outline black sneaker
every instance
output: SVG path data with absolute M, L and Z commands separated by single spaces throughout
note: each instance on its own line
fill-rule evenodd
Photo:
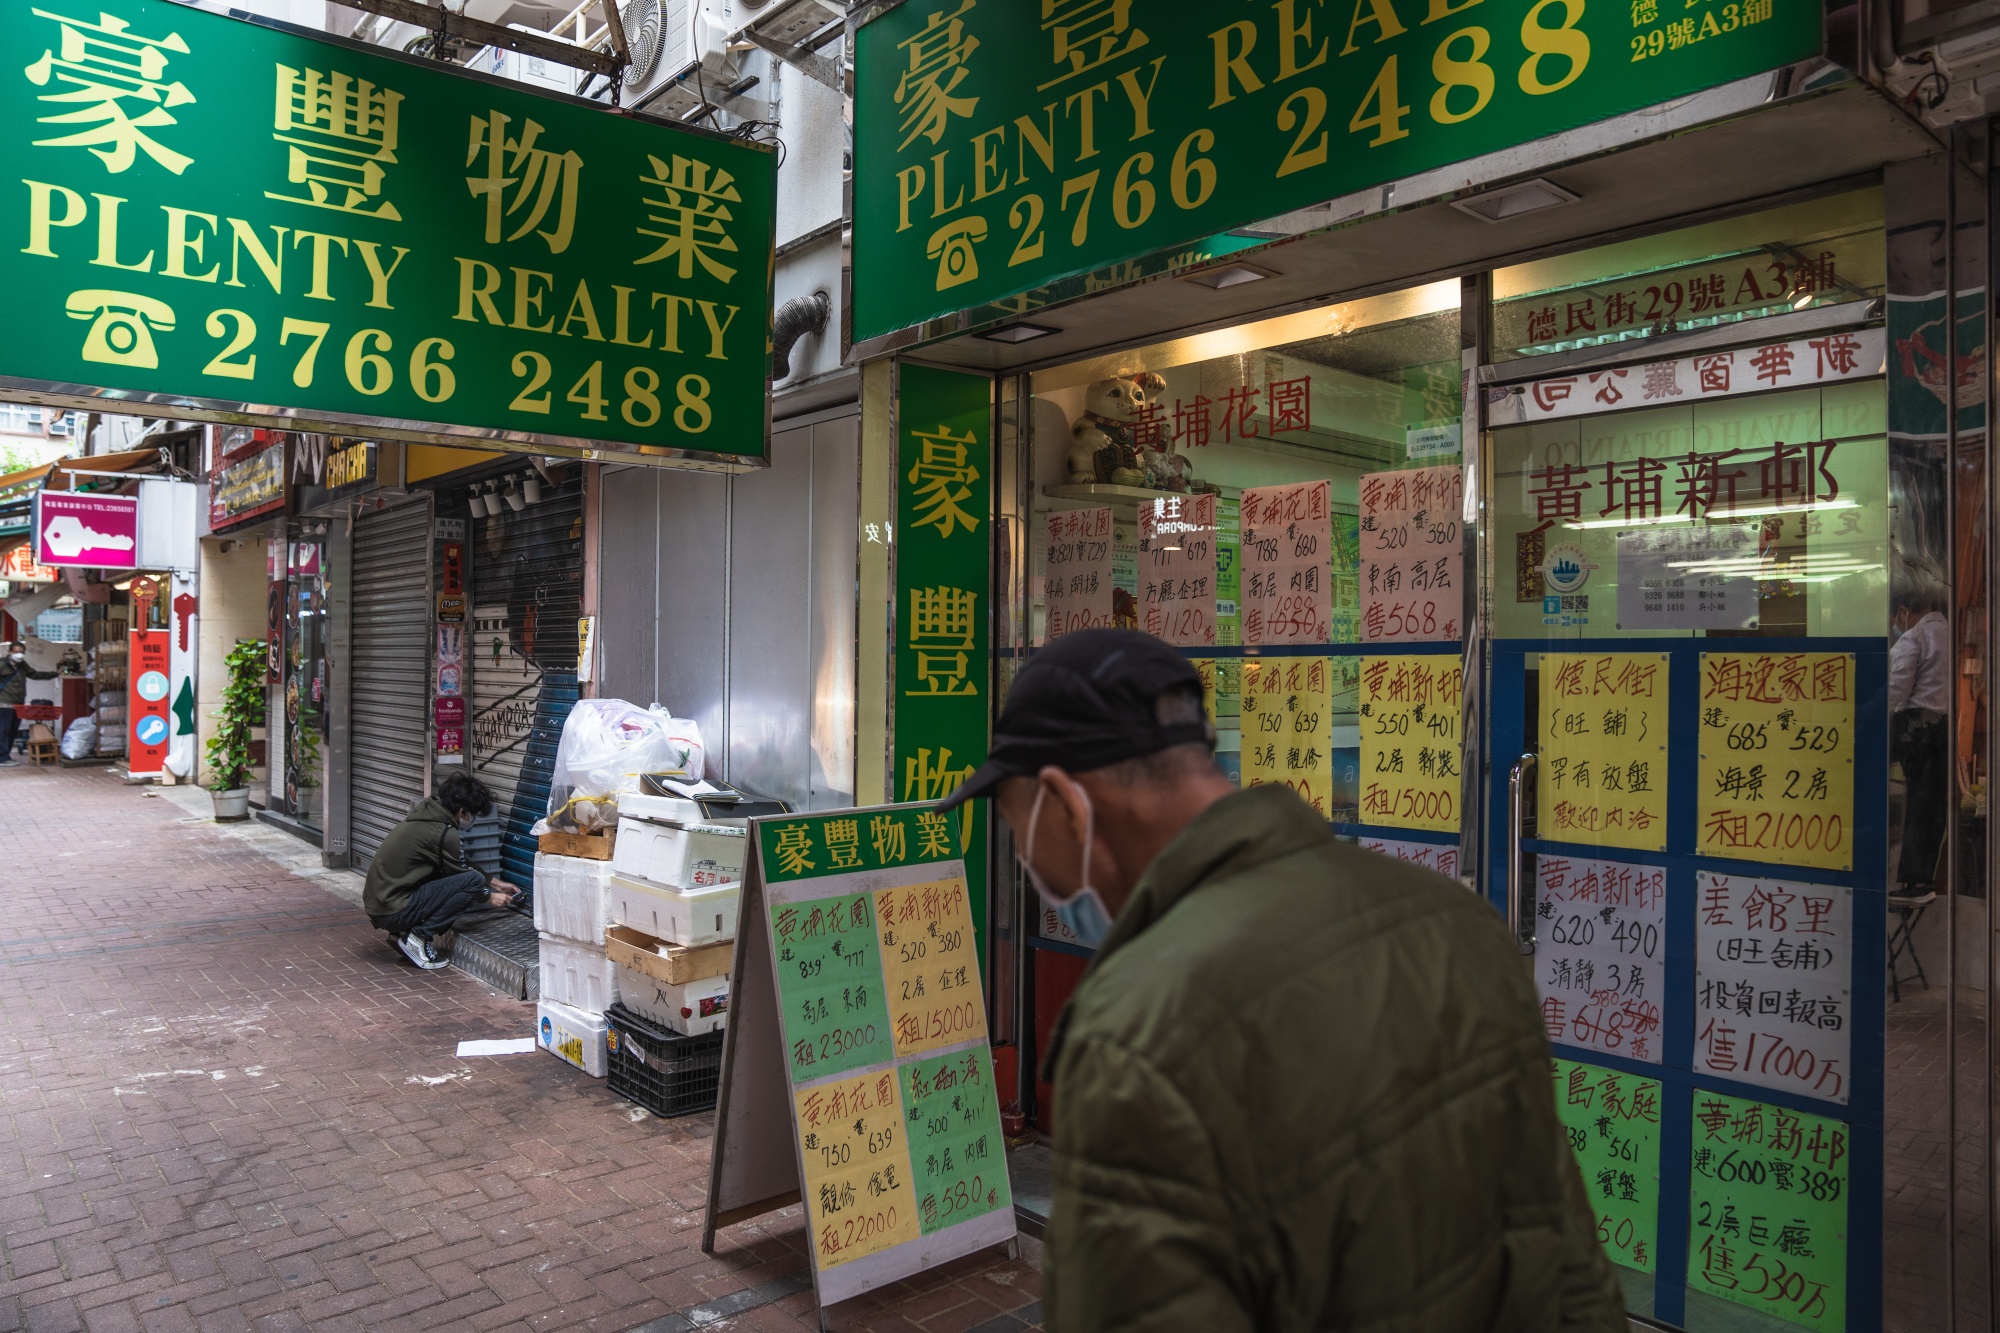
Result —
M 425 970 L 440 970 L 448 966 L 448 960 L 439 954 L 433 943 L 410 934 L 399 937 L 396 942 L 399 949 L 416 965 Z

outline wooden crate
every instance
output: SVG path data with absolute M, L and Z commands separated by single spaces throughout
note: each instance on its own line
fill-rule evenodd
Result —
M 547 854 L 569 856 L 609 862 L 613 857 L 616 837 L 615 829 L 583 834 L 552 832 L 539 835 L 538 850 Z
M 683 946 L 667 943 L 632 927 L 612 924 L 605 932 L 605 952 L 611 960 L 668 984 L 679 985 L 727 973 L 731 970 L 734 947 L 733 941 L 701 946 Z M 664 943 L 666 952 L 659 952 Z

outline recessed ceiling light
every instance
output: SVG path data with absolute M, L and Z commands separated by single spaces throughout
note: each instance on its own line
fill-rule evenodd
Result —
M 1246 264 L 1239 263 L 1183 275 L 1184 281 L 1220 290 L 1261 280 L 1275 275 L 1270 271 Z
M 1453 201 L 1451 207 L 1485 222 L 1496 223 L 1526 214 L 1576 202 L 1581 196 L 1544 179 L 1538 178 L 1462 200 Z
M 979 333 L 973 336 L 986 340 L 1012 344 L 1023 343 L 1061 331 L 1055 328 L 1025 323 L 1016 323 Z

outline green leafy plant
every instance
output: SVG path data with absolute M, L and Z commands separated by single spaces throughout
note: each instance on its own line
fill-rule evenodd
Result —
M 321 757 L 321 741 L 318 730 L 319 710 L 308 706 L 302 710 L 292 736 L 295 758 L 296 786 L 302 793 L 318 786 L 318 779 Z
M 262 720 L 265 705 L 264 684 L 266 645 L 258 640 L 240 640 L 224 659 L 228 675 L 220 710 L 212 714 L 221 724 L 205 747 L 213 787 L 218 790 L 236 790 L 248 786 L 253 767 L 250 730 Z

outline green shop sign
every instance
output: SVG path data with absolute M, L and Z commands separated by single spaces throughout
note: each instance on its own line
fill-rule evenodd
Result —
M 987 378 L 905 363 L 898 368 L 895 555 L 896 655 L 893 702 L 892 794 L 901 802 L 935 802 L 957 789 L 986 758 L 992 705 L 989 664 L 991 516 L 992 512 L 991 383 Z M 987 901 L 987 802 L 971 801 L 952 816 L 955 852 L 965 858 L 972 918 L 984 953 Z
M 173 407 L 173 414 L 420 439 L 446 437 L 543 450 L 762 457 L 767 434 L 766 357 L 775 191 L 774 155 L 762 147 L 611 112 L 354 44 L 324 41 L 153 0 L 7 4 L 0 26 L 13 58 L 0 73 L 0 131 L 8 143 L 0 269 L 10 314 L 0 329 L 0 387 L 37 402 L 100 407 L 105 399 Z
M 1188 0 L 909 0 L 860 28 L 857 51 L 854 331 L 861 340 L 1372 186 L 1407 177 L 1804 59 L 1822 48 L 1818 0 L 1296 0 L 1230 5 Z

